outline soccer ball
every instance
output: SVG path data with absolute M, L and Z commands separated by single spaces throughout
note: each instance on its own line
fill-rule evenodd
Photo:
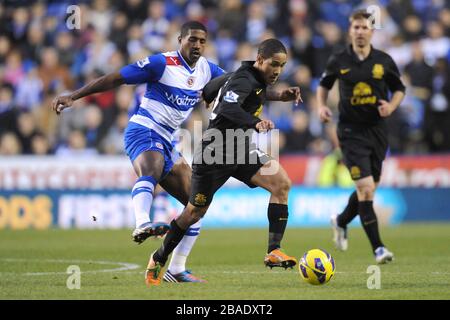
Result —
M 299 271 L 302 278 L 307 282 L 313 285 L 321 285 L 326 283 L 333 277 L 335 270 L 335 264 L 334 260 L 329 253 L 321 249 L 313 249 L 306 252 L 300 260 L 299 267 Z

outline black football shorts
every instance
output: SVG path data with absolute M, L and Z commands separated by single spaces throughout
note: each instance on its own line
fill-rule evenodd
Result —
M 217 190 L 231 177 L 238 179 L 252 188 L 257 187 L 249 181 L 265 163 L 269 162 L 272 158 L 268 154 L 258 149 L 252 151 L 257 153 L 257 159 L 256 163 L 250 164 L 207 164 L 203 163 L 197 164 L 193 164 L 192 169 L 191 192 L 189 202 L 196 207 L 201 207 L 208 206 L 211 202 L 214 195 Z
M 373 176 L 374 181 L 377 182 L 381 179 L 382 163 L 385 158 L 388 146 L 386 130 L 383 126 L 357 126 L 345 124 L 339 124 L 337 131 L 344 162 L 349 170 L 353 180 L 358 180 L 369 176 Z

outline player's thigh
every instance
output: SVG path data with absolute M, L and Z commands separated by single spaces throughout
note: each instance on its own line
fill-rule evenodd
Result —
M 183 157 L 179 157 L 176 161 L 167 175 L 160 181 L 160 185 L 171 195 L 174 197 L 184 205 L 187 205 L 189 198 L 191 186 L 192 169 L 191 168 Z
M 250 182 L 254 185 L 265 189 L 272 193 L 281 192 L 286 192 L 290 189 L 291 183 L 287 173 L 277 160 L 271 159 L 259 168 L 255 174 L 251 177 Z
M 132 122 L 129 122 L 124 135 L 125 150 L 133 165 L 134 170 L 139 177 L 146 176 L 151 176 L 158 181 L 162 175 L 164 170 L 166 159 L 166 155 L 169 151 L 168 147 L 157 133 L 146 127 Z
M 343 161 L 350 173 L 351 177 L 354 181 L 361 179 L 365 177 L 372 176 L 372 169 L 371 150 L 370 145 L 362 143 L 357 140 L 350 140 L 346 140 L 340 141 L 341 150 L 343 155 Z
M 144 176 L 151 176 L 158 181 L 161 177 L 164 168 L 165 162 L 165 158 L 161 152 L 152 150 L 148 150 L 143 152 L 139 154 L 133 162 L 133 167 L 136 173 L 139 177 Z
M 217 165 L 195 164 L 193 166 L 191 185 L 191 190 L 189 199 L 189 203 L 196 207 L 202 207 L 209 206 L 215 193 L 231 176 L 235 166 L 229 165 Z

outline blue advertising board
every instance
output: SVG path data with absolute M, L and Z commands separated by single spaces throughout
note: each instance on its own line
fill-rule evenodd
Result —
M 47 229 L 52 227 L 89 229 L 118 228 L 133 228 L 135 223 L 131 198 L 129 190 L 101 191 L 71 190 L 51 190 L 47 191 L 0 191 L 0 228 L 21 229 Z M 450 188 L 402 188 L 380 188 L 376 194 L 374 205 L 380 224 L 394 225 L 406 221 L 450 221 Z M 203 221 L 203 226 L 207 228 L 267 228 L 267 210 L 270 194 L 261 188 L 251 189 L 244 186 L 222 188 L 217 192 Z M 329 225 L 330 216 L 343 210 L 353 189 L 329 188 L 309 188 L 295 185 L 289 195 L 289 227 L 324 227 Z M 170 198 L 168 209 L 171 217 L 181 212 L 183 206 L 174 199 Z M 359 225 L 358 217 L 352 224 Z

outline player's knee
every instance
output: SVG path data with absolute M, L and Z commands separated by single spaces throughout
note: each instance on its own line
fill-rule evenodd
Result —
M 287 176 L 280 179 L 274 183 L 271 189 L 271 193 L 278 198 L 287 200 L 288 194 L 292 184 L 291 180 L 290 180 Z
M 197 222 L 201 219 L 202 219 L 206 212 L 206 207 L 194 207 L 194 208 L 191 212 L 191 222 L 193 222 L 192 224 Z
M 359 187 L 357 187 L 358 196 L 358 200 L 361 201 L 365 201 L 372 200 L 374 196 L 375 189 L 375 185 L 369 184 L 368 185 L 364 185 Z
M 138 168 L 140 176 L 151 176 L 155 178 L 155 179 L 159 179 L 159 178 L 161 174 L 161 169 L 158 168 L 161 166 L 155 166 L 157 165 L 147 163 L 143 161 L 139 161 L 141 162 L 137 163 Z

